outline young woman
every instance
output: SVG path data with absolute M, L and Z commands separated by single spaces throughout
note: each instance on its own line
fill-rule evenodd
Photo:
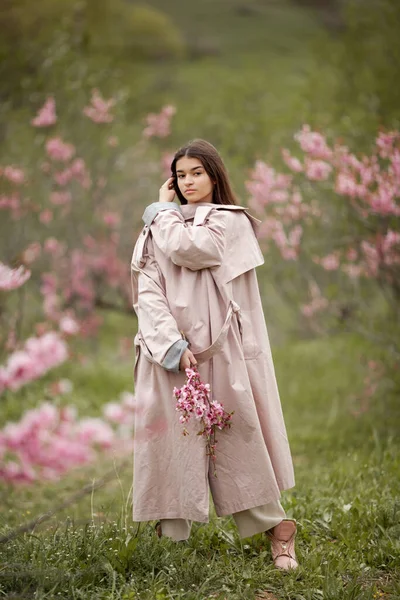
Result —
M 264 262 L 256 237 L 258 221 L 236 203 L 223 162 L 216 149 L 205 140 L 194 140 L 176 152 L 171 166 L 172 176 L 160 188 L 159 201 L 149 205 L 143 215 L 144 227 L 136 243 L 132 259 L 132 283 L 134 308 L 138 317 L 138 333 L 135 339 L 136 360 L 134 373 L 136 400 L 133 502 L 133 521 L 158 520 L 157 533 L 177 541 L 189 538 L 192 521 L 208 522 L 210 489 L 217 516 L 232 515 L 242 538 L 265 531 L 272 542 L 272 556 L 276 566 L 284 569 L 297 568 L 294 545 L 297 521 L 287 518 L 280 502 L 280 492 L 295 486 L 292 460 L 281 407 L 255 269 Z M 185 381 L 185 369 L 196 365 L 202 381 L 210 384 L 213 398 L 222 403 L 227 412 L 234 411 L 231 428 L 217 432 L 216 466 L 217 478 L 213 473 L 203 437 L 197 435 L 200 423 L 193 418 L 187 425 L 189 435 L 185 436 L 175 408 L 173 387 L 181 388 Z M 173 202 L 176 195 L 181 203 Z

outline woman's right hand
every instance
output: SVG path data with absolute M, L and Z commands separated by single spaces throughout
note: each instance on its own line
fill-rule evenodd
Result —
M 190 368 L 191 366 L 195 366 L 197 365 L 197 361 L 194 356 L 192 352 L 187 348 L 186 349 L 182 355 L 180 361 L 180 370 L 183 371 L 187 368 Z
M 159 202 L 173 202 L 175 195 L 174 182 L 174 178 L 170 177 L 161 187 L 159 191 Z

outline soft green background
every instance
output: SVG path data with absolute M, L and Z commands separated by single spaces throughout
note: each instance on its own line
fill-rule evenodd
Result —
M 356 150 L 368 150 L 378 127 L 399 127 L 400 87 L 398 81 L 400 50 L 399 3 L 391 0 L 356 2 L 289 2 L 285 0 L 154 1 L 149 3 L 40 1 L 34 4 L 21 0 L 0 7 L 1 41 L 0 163 L 16 162 L 33 170 L 37 154 L 37 133 L 26 125 L 49 92 L 55 94 L 63 132 L 72 141 L 82 133 L 77 115 L 95 85 L 106 95 L 118 97 L 116 129 L 125 159 L 114 177 L 115 201 L 132 193 L 132 212 L 137 220 L 143 206 L 154 199 L 160 182 L 157 170 L 150 176 L 146 164 L 132 164 L 131 150 L 137 142 L 147 113 L 169 102 L 177 106 L 171 137 L 150 143 L 146 160 L 157 161 L 161 150 L 172 149 L 193 137 L 204 137 L 220 148 L 239 196 L 246 202 L 244 182 L 257 157 L 279 165 L 279 147 L 293 145 L 292 135 L 305 122 L 347 141 Z M 195 527 L 188 545 L 157 540 L 150 525 L 131 526 L 129 496 L 132 467 L 119 468 L 110 455 L 92 467 L 75 472 L 58 484 L 45 483 L 28 488 L 1 488 L 1 527 L 4 534 L 55 506 L 91 481 L 113 468 L 118 477 L 101 489 L 87 494 L 29 533 L 18 536 L 0 546 L 0 593 L 7 598 L 136 598 L 237 599 L 262 597 L 294 600 L 398 598 L 400 574 L 399 434 L 398 385 L 392 373 L 385 375 L 366 412 L 357 415 L 369 358 L 386 358 L 386 349 L 335 327 L 317 337 L 303 330 L 295 336 L 298 307 L 284 302 L 278 280 L 270 281 L 268 257 L 259 277 L 267 323 L 272 335 L 274 358 L 296 473 L 296 487 L 282 495 L 287 514 L 299 520 L 298 552 L 301 569 L 295 574 L 282 574 L 273 569 L 265 539 L 260 536 L 241 543 L 230 520 L 214 520 L 207 526 Z M 63 375 L 74 381 L 74 392 L 62 402 L 76 404 L 81 415 L 100 415 L 101 406 L 132 387 L 132 356 L 122 360 L 117 352 L 120 338 L 135 333 L 134 317 L 105 313 L 106 324 L 98 340 L 76 345 L 89 359 L 84 366 L 75 360 L 16 394 L 1 396 L 1 422 L 19 418 L 24 410 L 43 402 L 45 385 Z M 86 128 L 84 141 L 87 152 L 96 155 L 98 139 Z M 370 313 L 365 302 L 365 319 L 385 320 L 379 305 Z M 13 242 L 3 230 L 1 247 L 10 248 Z M 282 266 L 282 283 L 291 273 Z

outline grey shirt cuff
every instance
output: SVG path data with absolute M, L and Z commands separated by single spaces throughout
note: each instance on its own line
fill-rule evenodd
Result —
M 149 205 L 145 210 L 142 218 L 146 226 L 150 226 L 158 213 L 160 211 L 172 209 L 176 210 L 181 213 L 180 206 L 175 202 L 156 202 Z
M 183 353 L 189 345 L 186 340 L 181 339 L 176 342 L 169 348 L 161 365 L 164 369 L 178 373 L 179 372 L 180 360 Z

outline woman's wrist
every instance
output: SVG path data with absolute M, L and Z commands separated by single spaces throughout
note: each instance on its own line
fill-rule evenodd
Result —
M 159 202 L 173 202 L 175 197 L 174 182 L 174 178 L 170 177 L 161 187 L 159 191 Z

